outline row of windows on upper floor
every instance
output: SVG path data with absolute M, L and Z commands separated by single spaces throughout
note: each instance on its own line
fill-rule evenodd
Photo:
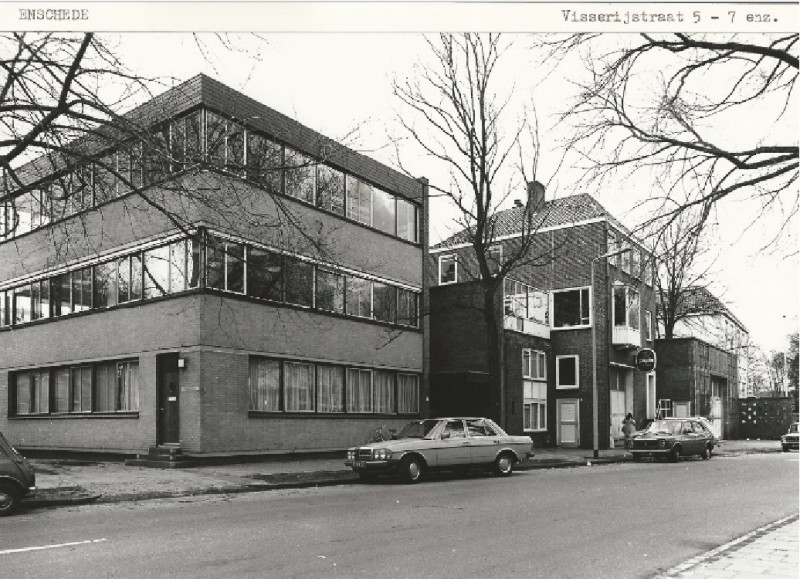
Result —
M 320 209 L 342 216 L 412 243 L 419 243 L 419 206 L 411 201 L 383 190 L 314 158 L 272 140 L 260 133 L 204 108 L 160 125 L 146 140 L 127 143 L 113 151 L 104 153 L 93 162 L 78 166 L 17 197 L 0 207 L 0 241 L 21 235 L 138 189 L 162 181 L 171 174 L 202 163 L 256 183 L 272 194 L 285 194 Z
M 156 298 L 201 287 L 246 295 L 254 298 L 410 327 L 418 327 L 419 293 L 388 283 L 369 279 L 274 251 L 227 240 L 201 231 L 196 238 L 185 239 L 135 252 L 96 265 L 83 267 L 0 291 L 0 327 L 20 325 L 37 320 L 115 306 L 119 304 Z
M 624 272 L 635 278 L 640 279 L 649 286 L 654 286 L 653 267 L 653 263 L 652 258 L 648 252 L 642 250 L 611 228 L 607 230 L 607 244 L 606 249 L 607 253 L 622 252 L 608 257 L 608 264 L 619 268 Z
M 620 268 L 626 273 L 635 278 L 640 279 L 647 285 L 652 287 L 654 282 L 653 275 L 652 261 L 647 253 L 631 245 L 626 245 L 630 250 L 608 258 L 609 264 Z M 457 253 L 441 254 L 438 259 L 438 282 L 440 286 L 459 282 L 459 261 Z M 502 246 L 496 245 L 487 249 L 486 256 L 490 271 L 493 275 L 499 270 L 502 263 Z M 617 244 L 616 234 L 612 231 L 608 232 L 608 252 L 619 251 L 623 246 Z
M 552 329 L 567 328 L 590 327 L 592 314 L 590 287 L 553 290 L 548 293 L 511 279 L 504 279 L 504 315 L 529 320 L 547 326 L 552 322 Z M 639 292 L 634 286 L 623 284 L 615 284 L 613 288 L 612 301 L 612 316 L 614 326 L 628 328 L 638 331 L 643 327 L 646 340 L 653 341 L 653 319 L 651 310 L 642 309 Z

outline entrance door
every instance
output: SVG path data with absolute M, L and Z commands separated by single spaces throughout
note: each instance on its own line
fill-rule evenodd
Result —
M 727 380 L 712 375 L 711 380 L 711 388 L 710 411 L 709 419 L 711 424 L 710 428 L 715 437 L 722 438 L 723 412 L 723 406 L 722 401 L 723 397 L 726 393 L 727 387 Z
M 557 401 L 557 444 L 560 446 L 569 446 L 576 447 L 580 444 L 579 435 L 579 408 L 577 399 L 561 399 Z
M 646 375 L 646 419 L 656 419 L 656 376 L 654 372 L 652 372 Z
M 158 377 L 157 388 L 158 419 L 157 430 L 157 444 L 175 444 L 180 442 L 179 423 L 179 385 L 178 354 L 163 354 L 157 356 L 157 373 Z
M 619 439 L 623 438 L 622 427 L 622 423 L 627 413 L 632 411 L 633 394 L 632 393 L 632 370 L 617 368 L 612 368 L 610 374 L 611 381 L 610 388 L 610 443 L 613 447 L 615 439 Z

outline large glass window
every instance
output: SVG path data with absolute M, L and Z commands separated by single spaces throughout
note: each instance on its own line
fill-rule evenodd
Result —
M 418 242 L 418 237 L 417 208 L 415 204 L 397 197 L 397 236 L 403 239 L 416 243 Z
M 372 217 L 372 225 L 379 230 L 395 236 L 397 232 L 395 196 L 379 189 L 373 187 L 373 193 L 372 206 L 373 210 Z
M 94 266 L 94 307 L 109 307 L 117 305 L 118 293 L 118 283 L 117 260 L 105 263 Z
M 82 367 L 75 367 L 71 369 L 72 404 L 71 409 L 72 412 L 91 412 L 92 408 L 92 371 L 91 367 L 86 366 Z
M 245 262 L 244 257 L 244 245 L 213 237 L 209 235 L 206 251 L 206 287 L 240 293 L 244 293 Z
M 33 281 L 31 285 L 32 319 L 42 319 L 50 317 L 50 284 L 49 280 Z
M 418 294 L 415 292 L 398 288 L 397 290 L 398 296 L 398 301 L 397 324 L 414 327 L 418 327 Z
M 385 322 L 395 323 L 397 316 L 397 289 L 393 286 L 377 282 L 373 282 L 373 313 L 374 319 Z
M 211 111 L 206 111 L 206 152 L 210 163 L 215 166 L 219 167 L 223 167 L 225 163 L 225 154 L 226 142 L 227 122 L 223 117 Z
M 439 284 L 442 285 L 457 282 L 457 259 L 455 255 L 443 255 L 439 257 Z
M 372 371 L 363 369 L 351 368 L 347 368 L 347 382 L 346 407 L 348 412 L 359 413 L 372 412 Z
M 317 205 L 324 210 L 330 211 L 339 215 L 344 215 L 345 211 L 345 177 L 343 173 L 326 165 L 319 164 L 318 168 L 317 185 Z
M 143 291 L 145 299 L 153 298 L 169 294 L 170 270 L 170 250 L 168 245 L 144 251 L 143 268 Z
M 614 289 L 613 297 L 614 301 L 614 326 L 626 326 L 635 330 L 640 329 L 639 294 L 634 288 L 628 286 L 616 285 Z
M 14 313 L 13 317 L 15 325 L 32 321 L 32 309 L 31 288 L 30 284 L 27 284 L 14 289 Z
M 556 388 L 577 388 L 579 384 L 579 372 L 578 361 L 579 359 L 577 355 L 567 355 L 563 356 L 556 356 Z
M 415 414 L 419 412 L 419 376 L 411 374 L 397 374 L 397 409 L 398 413 Z
M 540 431 L 547 429 L 546 411 L 547 409 L 547 386 L 546 382 L 538 382 L 525 380 L 523 383 L 523 430 Z
M 530 349 L 522 349 L 523 367 L 523 377 L 538 380 L 546 380 L 546 356 L 544 352 Z
M 247 177 L 263 186 L 268 192 L 278 194 L 283 192 L 283 147 L 252 131 L 248 131 L 247 154 Z
M 286 257 L 284 260 L 285 282 L 284 293 L 284 298 L 287 303 L 310 307 L 313 305 L 314 284 L 314 268 L 313 264 L 300 260 Z
M 250 358 L 250 392 L 251 398 L 250 409 L 261 411 L 280 411 L 280 401 L 281 381 L 280 362 L 273 360 Z
M 318 268 L 316 272 L 316 307 L 321 310 L 338 313 L 344 313 L 345 309 L 345 276 L 333 272 Z
M 70 411 L 70 378 L 71 374 L 69 368 L 64 368 L 54 371 L 55 393 L 55 404 L 53 410 L 54 412 L 65 413 Z
M 226 152 L 225 167 L 227 171 L 239 176 L 245 176 L 245 130 L 243 126 L 234 122 L 229 122 L 226 138 Z
M 371 225 L 371 204 L 373 193 L 373 187 L 370 185 L 348 174 L 346 180 L 347 187 L 346 214 L 347 217 L 368 225 Z
M 344 411 L 345 372 L 343 367 L 322 365 L 317 365 L 318 412 L 339 413 Z
M 72 271 L 72 291 L 73 311 L 77 312 L 89 310 L 92 306 L 92 280 L 93 276 L 91 266 L 77 271 Z
M 560 328 L 576 326 L 585 326 L 591 324 L 590 315 L 590 296 L 589 287 L 580 289 L 557 291 L 553 292 L 553 328 Z
M 11 292 L 5 291 L 0 291 L 0 327 L 9 326 L 11 323 Z
M 284 362 L 284 380 L 285 410 L 289 411 L 310 412 L 315 410 L 315 369 L 314 364 L 289 362 Z
M 285 180 L 286 194 L 312 204 L 315 202 L 316 173 L 316 164 L 311 158 L 287 147 L 285 149 Z
M 259 248 L 249 247 L 248 252 L 247 275 L 247 287 L 248 295 L 269 300 L 278 301 L 282 300 L 282 258 L 280 254 Z
M 348 315 L 370 318 L 372 317 L 371 301 L 372 299 L 372 282 L 368 280 L 354 276 L 348 276 L 347 281 L 347 296 L 346 311 Z
M 373 372 L 373 390 L 374 412 L 379 413 L 395 413 L 395 373 L 377 370 Z

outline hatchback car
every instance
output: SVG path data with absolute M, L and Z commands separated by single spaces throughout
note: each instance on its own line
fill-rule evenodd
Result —
M 18 508 L 20 500 L 26 495 L 35 490 L 35 476 L 34 471 L 29 462 L 17 452 L 0 432 L 0 516 L 8 515 L 12 513 Z
M 800 434 L 798 431 L 798 421 L 791 424 L 787 433 L 781 436 L 781 444 L 783 452 L 787 452 L 791 449 L 800 450 Z
M 492 420 L 485 418 L 471 418 L 454 417 L 418 420 L 411 422 L 388 440 L 376 442 L 348 449 L 345 465 L 351 467 L 363 479 L 370 480 L 381 474 L 397 474 L 410 483 L 416 483 L 427 470 L 459 470 L 473 468 L 490 468 L 499 476 L 511 476 L 514 465 L 532 456 L 532 441 L 528 436 L 509 436 Z
M 631 450 L 634 461 L 638 461 L 645 457 L 664 457 L 676 463 L 680 457 L 698 455 L 705 459 L 710 459 L 714 448 L 717 442 L 713 434 L 703 421 L 698 419 L 675 418 L 655 419 L 643 433 L 634 438 Z

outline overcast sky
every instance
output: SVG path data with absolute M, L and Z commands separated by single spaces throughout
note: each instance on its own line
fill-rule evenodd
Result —
M 398 166 L 397 148 L 406 171 L 446 186 L 448 178 L 441 165 L 424 158 L 407 142 L 396 120 L 402 109 L 392 93 L 391 78 L 413 74 L 412 66 L 426 55 L 423 39 L 417 34 L 272 34 L 258 39 L 244 35 L 226 37 L 235 50 L 228 50 L 214 36 L 202 36 L 203 52 L 192 34 L 128 34 L 114 38 L 127 65 L 146 75 L 172 77 L 182 81 L 202 72 L 336 140 L 353 133 L 347 144 L 387 164 Z M 716 225 L 711 288 L 747 326 L 755 342 L 767 350 L 786 349 L 786 335 L 798 327 L 798 295 L 797 221 L 792 222 L 780 241 L 762 249 L 782 222 L 778 213 L 749 226 L 758 208 L 748 201 L 726 200 L 712 220 Z M 542 144 L 538 180 L 549 183 L 548 199 L 588 191 L 628 227 L 634 228 L 644 216 L 633 208 L 653 190 L 652 184 L 608 186 L 600 190 L 577 190 L 574 185 L 578 172 L 568 163 L 558 168 L 561 152 L 557 144 L 568 135 L 565 128 L 553 126 L 555 115 L 563 109 L 572 89 L 567 80 L 580 74 L 574 62 L 544 79 L 526 35 L 511 36 L 514 45 L 505 59 L 501 78 L 507 89 L 513 89 L 516 103 L 535 103 Z M 442 198 L 431 203 L 432 244 L 453 232 L 454 209 Z M 799 128 L 795 125 L 778 129 L 795 135 Z M 747 131 L 747 119 L 742 119 L 736 130 Z

